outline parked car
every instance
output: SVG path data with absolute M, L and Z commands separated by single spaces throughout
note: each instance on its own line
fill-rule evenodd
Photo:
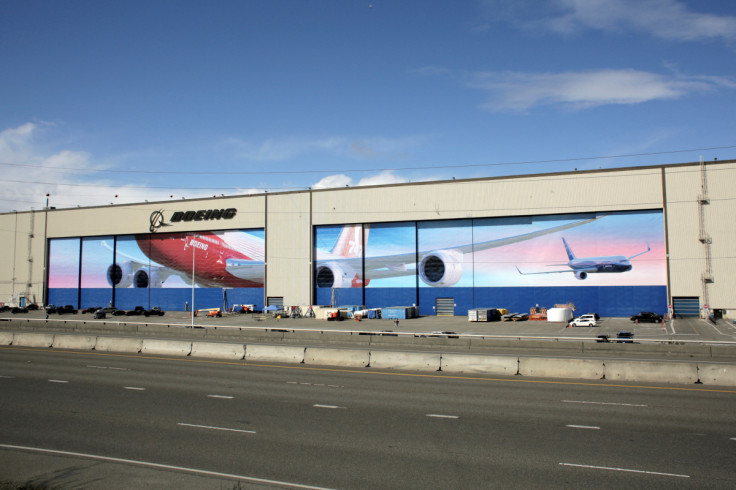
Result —
M 0 307 L 0 312 L 10 311 L 11 309 L 12 308 L 8 305 L 3 305 L 1 306 Z
M 114 315 L 112 316 L 123 316 L 127 315 L 127 312 L 124 310 L 120 310 L 116 309 L 112 314 Z
M 56 308 L 56 313 L 60 315 L 65 314 L 77 314 L 78 312 L 76 308 L 72 305 L 64 305 L 66 306 L 61 306 Z
M 597 326 L 596 317 L 592 314 L 586 314 L 572 320 L 569 324 L 572 327 L 593 327 Z
M 126 316 L 134 316 L 143 315 L 145 312 L 145 308 L 141 306 L 135 306 L 134 310 L 129 310 L 126 314 Z
M 642 323 L 642 322 L 661 323 L 663 320 L 663 316 L 652 312 L 640 312 L 639 314 L 633 315 L 630 318 L 631 321 Z
M 144 311 L 144 315 L 147 317 L 150 316 L 164 316 L 164 312 L 160 307 L 156 306 L 155 306 L 149 310 Z
M 11 311 L 13 314 L 24 313 L 28 313 L 29 310 L 27 308 L 23 307 L 13 307 Z
M 102 308 L 98 306 L 92 306 L 94 307 L 89 307 L 82 310 L 81 312 L 82 314 L 93 313 Z
M 48 314 L 52 314 L 57 313 L 57 307 L 54 305 L 50 304 L 45 307 L 47 315 Z
M 25 307 L 30 311 L 35 311 L 39 309 L 39 306 L 36 304 L 29 304 Z
M 455 339 L 459 338 L 459 336 L 456 332 L 452 331 L 434 331 L 428 336 L 431 337 L 439 337 L 446 338 Z
M 101 309 L 94 312 L 94 319 L 105 319 L 106 317 L 106 312 Z

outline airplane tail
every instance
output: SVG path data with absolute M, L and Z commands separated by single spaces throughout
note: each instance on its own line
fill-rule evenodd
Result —
M 344 226 L 333 247 L 330 254 L 346 258 L 358 258 L 362 257 L 363 251 L 364 241 L 367 241 L 370 226 L 366 225 L 364 229 L 361 225 L 352 225 L 350 226 Z
M 562 237 L 562 240 L 566 250 L 569 260 L 572 261 L 576 258 L 574 254 L 564 237 Z

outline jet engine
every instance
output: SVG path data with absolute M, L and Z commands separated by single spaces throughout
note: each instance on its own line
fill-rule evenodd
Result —
M 357 275 L 351 268 L 347 268 L 334 262 L 329 262 L 319 266 L 316 271 L 316 283 L 318 288 L 348 288 L 352 287 L 352 279 Z
M 157 269 L 150 273 L 146 269 L 142 268 L 133 271 L 133 266 L 131 262 L 124 262 L 120 264 L 116 263 L 108 267 L 107 274 L 107 283 L 117 288 L 126 288 L 132 285 L 135 288 L 142 288 L 155 287 L 161 287 L 161 281 Z
M 575 271 L 575 277 L 580 280 L 584 280 L 587 278 L 588 274 L 587 272 L 583 271 Z
M 442 250 L 429 253 L 423 257 L 418 266 L 420 278 L 426 284 L 435 287 L 450 287 L 456 284 L 462 276 L 462 254 L 458 252 L 446 250 Z
M 128 288 L 133 282 L 134 273 L 132 265 L 130 262 L 125 262 L 120 264 L 115 263 L 108 267 L 107 274 L 106 273 L 108 285 L 118 288 Z

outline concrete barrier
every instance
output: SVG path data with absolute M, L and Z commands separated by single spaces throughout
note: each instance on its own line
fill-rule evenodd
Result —
M 69 349 L 91 350 L 94 349 L 98 338 L 95 336 L 78 335 L 64 334 L 55 334 L 52 348 Z
M 700 381 L 705 385 L 732 386 L 736 386 L 736 366 L 723 364 L 702 364 L 698 364 L 698 370 Z
M 441 354 L 437 353 L 405 352 L 396 352 L 376 350 L 370 351 L 370 367 L 378 369 L 400 369 L 424 371 L 439 371 L 441 366 Z
M 605 379 L 615 381 L 647 382 L 662 383 L 687 384 L 693 384 L 697 382 L 698 378 L 698 368 L 696 363 L 676 362 L 623 361 L 619 360 L 604 360 Z
M 245 356 L 245 346 L 242 344 L 227 343 L 207 342 L 192 342 L 191 351 L 191 357 L 236 360 L 242 360 Z
M 250 344 L 245 346 L 245 361 L 252 361 L 280 362 L 291 363 L 302 363 L 304 360 L 304 355 L 305 347 L 301 346 L 278 346 L 266 345 Z
M 17 346 L 33 347 L 48 348 L 52 346 L 54 339 L 54 334 L 28 333 L 21 333 L 19 332 L 14 334 L 12 345 Z
M 478 355 L 456 354 L 443 354 L 441 358 L 441 371 L 449 373 L 473 373 L 494 375 L 511 376 L 516 375 L 518 370 L 518 358 L 514 356 L 494 356 Z
M 191 353 L 192 345 L 191 341 L 168 340 L 152 339 L 143 339 L 140 352 L 144 354 L 150 354 L 185 357 Z
M 141 349 L 143 340 L 139 338 L 102 337 L 98 337 L 97 342 L 94 349 L 100 351 L 112 352 L 139 353 Z
M 528 376 L 562 378 L 593 379 L 601 379 L 604 375 L 604 366 L 602 360 L 582 359 L 542 358 L 533 358 L 519 357 L 519 375 Z
M 0 345 L 11 345 L 13 341 L 14 335 L 12 332 L 0 332 Z
M 370 350 L 316 348 L 308 347 L 305 352 L 304 357 L 304 364 L 310 364 L 360 368 L 367 367 L 370 361 Z

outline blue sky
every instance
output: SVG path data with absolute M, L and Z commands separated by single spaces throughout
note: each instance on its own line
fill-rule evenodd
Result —
M 466 0 L 457 2 L 425 0 L 124 1 L 70 1 L 4 0 L 0 4 L 0 167 L 0 211 L 41 209 L 48 192 L 51 206 L 65 207 L 200 197 L 297 189 L 535 173 L 667 163 L 736 158 L 736 4 L 729 0 Z

